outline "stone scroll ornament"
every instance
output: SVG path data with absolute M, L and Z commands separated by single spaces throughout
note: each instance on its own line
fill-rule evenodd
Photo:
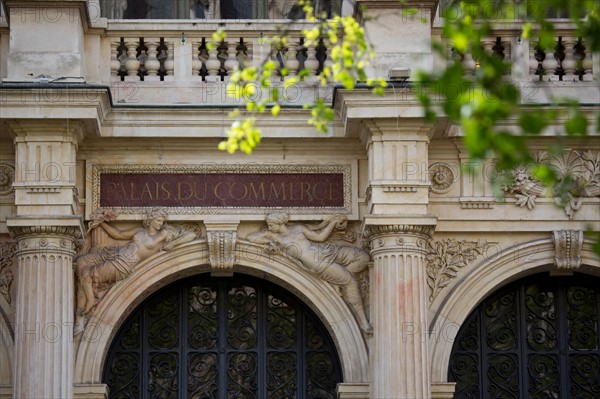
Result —
M 296 263 L 300 269 L 310 274 L 330 283 L 339 289 L 342 297 L 349 306 L 357 319 L 360 327 L 365 333 L 372 333 L 373 329 L 367 318 L 362 299 L 358 275 L 367 268 L 370 261 L 369 253 L 361 248 L 348 244 L 356 239 L 354 235 L 345 233 L 347 225 L 347 218 L 342 215 L 332 215 L 317 225 L 307 225 L 296 223 L 289 223 L 289 214 L 281 212 L 269 214 L 266 218 L 267 226 L 262 231 L 250 234 L 246 237 L 248 241 L 265 246 L 265 250 L 271 253 L 278 253 L 288 257 Z
M 152 209 L 146 213 L 143 223 L 143 227 L 136 227 L 122 230 L 107 223 L 117 218 L 113 211 L 99 211 L 94 214 L 89 225 L 88 233 L 92 230 L 100 228 L 115 240 L 126 241 L 122 245 L 107 247 L 93 247 L 89 252 L 79 255 L 75 260 L 75 268 L 78 279 L 77 308 L 77 316 L 90 317 L 98 303 L 111 286 L 132 274 L 140 262 L 161 251 L 168 251 L 181 245 L 190 242 L 198 237 L 200 233 L 198 226 L 171 226 L 166 224 L 166 213 L 161 209 Z
M 563 207 L 567 216 L 572 219 L 574 214 L 580 207 L 584 198 L 600 198 L 600 153 L 591 151 L 580 152 L 572 150 L 555 155 L 540 151 L 536 155 L 536 162 L 533 167 L 519 166 L 512 173 L 512 181 L 509 185 L 505 185 L 501 188 L 505 193 L 513 195 L 516 200 L 516 206 L 525 207 L 531 210 L 536 206 L 536 198 L 541 197 L 554 197 L 555 202 Z M 541 164 L 546 165 L 553 169 L 557 178 L 557 183 L 555 187 L 544 187 L 533 175 L 534 167 Z

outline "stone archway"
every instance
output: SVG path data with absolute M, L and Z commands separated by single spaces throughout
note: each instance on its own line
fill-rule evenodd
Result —
M 161 253 L 143 261 L 132 275 L 112 288 L 103 299 L 96 310 L 92 319 L 88 322 L 76 355 L 75 368 L 75 384 L 97 384 L 101 382 L 104 364 L 108 349 L 119 327 L 140 303 L 162 287 L 177 280 L 197 274 L 212 271 L 208 265 L 208 247 L 206 241 L 196 241 L 165 253 Z M 266 257 L 262 254 L 261 248 L 253 244 L 238 243 L 235 252 L 237 260 L 234 271 L 256 276 L 281 286 L 296 295 L 316 314 L 326 327 L 333 340 L 340 359 L 342 370 L 342 378 L 345 383 L 366 383 L 369 378 L 369 366 L 366 346 L 359 328 L 349 308 L 331 285 L 302 272 L 291 262 L 285 258 L 277 255 Z
M 469 315 L 481 302 L 488 295 L 503 286 L 517 279 L 533 274 L 551 270 L 555 261 L 555 245 L 550 239 L 532 241 L 518 245 L 502 253 L 465 275 L 440 305 L 430 324 L 430 359 L 432 383 L 448 383 L 448 367 L 454 341 L 460 327 Z M 586 241 L 583 246 L 582 253 L 582 268 L 578 271 L 600 276 L 600 260 L 593 254 L 591 242 Z

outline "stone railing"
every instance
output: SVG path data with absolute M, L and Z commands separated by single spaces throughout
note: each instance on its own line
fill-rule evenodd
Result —
M 215 47 L 209 48 L 213 31 L 186 31 L 174 33 L 156 32 L 141 32 L 137 29 L 130 32 L 120 32 L 116 35 L 109 31 L 110 49 L 110 81 L 141 82 L 167 82 L 171 81 L 210 82 L 228 81 L 230 75 L 236 68 L 253 65 L 258 65 L 270 57 L 279 64 L 280 68 L 286 67 L 292 77 L 301 69 L 308 68 L 313 76 L 319 72 L 327 58 L 327 51 L 322 43 L 317 45 L 305 46 L 299 30 L 291 31 L 288 48 L 271 53 L 270 45 L 263 39 L 267 33 L 258 29 L 227 31 L 227 38 Z M 275 29 L 271 28 L 269 34 L 276 34 Z
M 540 47 L 536 38 L 524 39 L 518 36 L 518 32 L 512 29 L 506 32 L 498 31 L 496 35 L 482 39 L 482 45 L 485 50 L 503 60 L 512 61 L 511 78 L 521 80 L 555 82 L 559 81 L 572 82 L 598 80 L 598 67 L 594 68 L 594 55 L 581 37 L 575 37 L 572 31 L 557 31 L 554 47 L 545 49 Z M 467 71 L 473 72 L 480 66 L 470 53 L 461 54 L 453 50 L 450 44 L 449 49 L 450 57 L 457 62 L 461 62 Z

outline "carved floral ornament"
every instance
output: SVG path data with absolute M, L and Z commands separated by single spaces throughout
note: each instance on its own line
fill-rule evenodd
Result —
M 553 155 L 546 152 L 537 152 L 534 166 L 520 166 L 512 171 L 512 182 L 502 187 L 503 191 L 508 194 L 512 194 L 516 201 L 516 206 L 525 207 L 531 210 L 535 207 L 537 198 L 553 196 L 557 193 L 563 193 L 562 197 L 554 197 L 555 202 L 564 208 L 566 214 L 571 220 L 575 212 L 580 208 L 583 198 L 600 198 L 600 153 L 592 151 L 580 151 L 570 150 L 557 155 Z M 549 165 L 555 171 L 558 181 L 556 187 L 544 187 L 533 175 L 536 166 L 541 164 Z
M 7 195 L 14 191 L 13 186 L 15 175 L 15 169 L 12 165 L 4 163 L 0 163 L 0 196 Z
M 431 292 L 429 299 L 432 303 L 442 290 L 450 284 L 453 279 L 457 276 L 461 269 L 468 265 L 485 253 L 492 244 L 484 240 L 470 241 L 465 240 L 459 241 L 455 239 L 445 239 L 440 241 L 428 240 L 427 268 L 427 283 L 430 288 Z
M 0 292 L 5 298 L 9 304 L 11 303 L 10 290 L 11 285 L 13 280 L 12 267 L 17 248 L 16 242 L 6 242 L 1 244 L 0 245 Z
M 451 189 L 453 184 L 455 180 L 455 176 L 453 170 L 446 163 L 437 163 L 432 164 L 429 168 L 429 172 L 431 184 L 430 188 L 433 193 L 440 194 L 447 193 Z

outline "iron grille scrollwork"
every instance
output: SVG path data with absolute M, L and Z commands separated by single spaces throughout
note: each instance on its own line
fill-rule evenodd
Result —
M 454 346 L 449 367 L 449 380 L 457 382 L 454 398 L 600 398 L 600 279 L 591 276 L 553 277 L 538 275 L 512 284 L 489 297 L 469 316 L 459 331 Z
M 118 332 L 109 352 L 104 372 L 104 380 L 110 387 L 110 398 L 200 398 L 204 399 L 255 398 L 284 399 L 335 398 L 336 385 L 341 381 L 341 368 L 330 337 L 316 316 L 297 299 L 290 294 L 266 282 L 245 276 L 232 278 L 199 277 L 174 284 L 154 295 L 138 308 Z

